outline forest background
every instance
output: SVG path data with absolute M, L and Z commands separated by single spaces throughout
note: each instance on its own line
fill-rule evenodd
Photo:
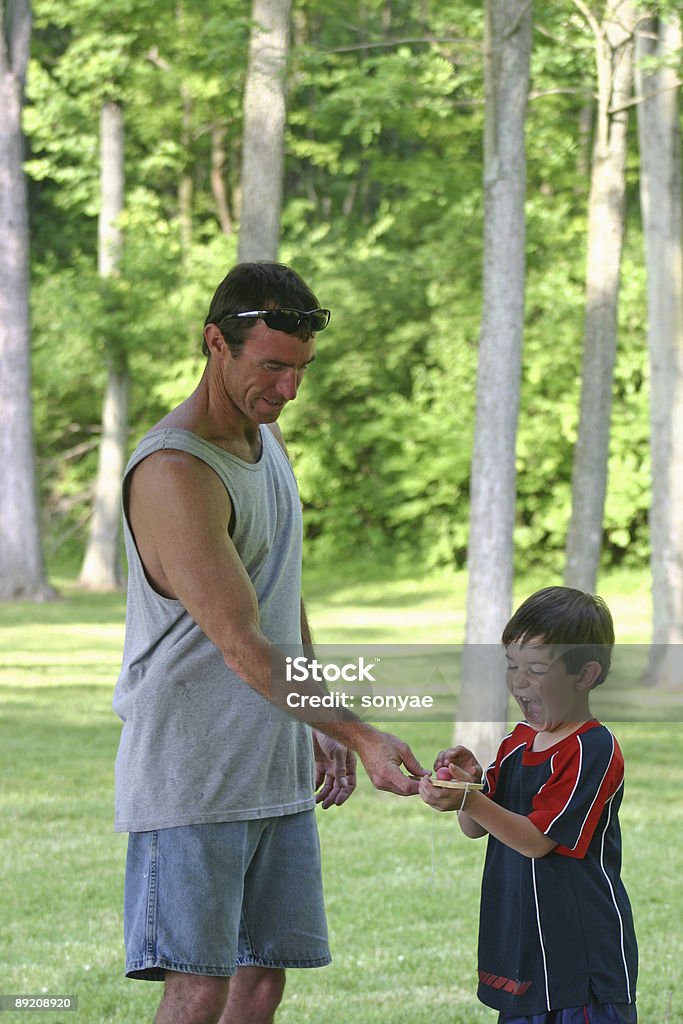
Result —
M 314 369 L 282 423 L 297 471 L 305 510 L 307 557 L 321 563 L 355 551 L 364 560 L 462 567 L 466 561 L 482 271 L 483 9 L 477 2 L 296 1 L 287 77 L 287 115 L 280 257 L 297 268 L 334 312 Z M 107 363 L 124 353 L 131 372 L 130 437 L 137 437 L 192 388 L 202 371 L 201 327 L 213 288 L 236 258 L 239 221 L 242 102 L 250 25 L 250 4 L 220 0 L 196 6 L 152 0 L 59 3 L 36 0 L 25 121 L 29 152 L 35 438 L 46 554 L 50 562 L 79 559 L 91 510 Z M 580 395 L 588 197 L 595 102 L 594 41 L 575 4 L 536 4 L 527 126 L 527 268 L 522 387 L 517 449 L 516 567 L 560 573 L 571 506 L 571 473 Z M 638 154 L 634 141 L 627 161 L 627 220 L 619 305 L 619 332 L 602 555 L 604 567 L 647 565 L 650 491 L 646 290 L 638 183 Z M 105 281 L 97 272 L 100 107 L 112 90 L 125 110 L 125 245 L 118 275 Z

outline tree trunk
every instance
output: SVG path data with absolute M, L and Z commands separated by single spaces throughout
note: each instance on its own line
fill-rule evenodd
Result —
M 178 187 L 178 200 L 181 252 L 182 260 L 186 263 L 189 258 L 192 244 L 193 222 L 193 198 L 194 186 L 190 162 L 192 99 L 186 84 L 181 83 L 180 94 L 182 110 L 181 133 L 181 149 L 186 162 L 181 172 Z
M 650 518 L 653 632 L 647 682 L 665 688 L 680 687 L 682 673 L 681 654 L 683 642 L 683 221 L 681 197 L 681 176 L 680 87 L 671 58 L 680 52 L 682 44 L 681 23 L 672 19 L 667 22 L 649 18 L 640 24 L 636 42 L 638 64 L 646 58 L 660 62 L 656 69 L 637 67 L 638 129 L 641 164 L 640 186 L 648 280 L 648 338 L 650 361 L 650 401 L 652 496 Z
M 233 233 L 233 225 L 224 178 L 224 171 L 226 158 L 225 145 L 226 130 L 219 126 L 214 126 L 211 133 L 211 186 L 220 225 L 223 232 L 227 237 Z
M 192 126 L 193 101 L 190 89 L 186 82 L 181 81 L 179 90 L 181 111 L 180 144 L 183 162 L 178 185 L 178 209 L 181 258 L 184 266 L 186 266 L 191 252 L 193 229 L 193 205 L 194 185 L 191 162 Z M 185 39 L 187 30 L 184 4 L 178 3 L 176 10 L 176 26 L 179 39 Z
M 484 233 L 483 311 L 479 352 L 474 445 L 472 463 L 466 640 L 463 655 L 462 684 L 455 738 L 475 750 L 483 764 L 491 760 L 506 724 L 507 694 L 501 669 L 500 637 L 511 610 L 513 575 L 513 546 L 516 488 L 515 453 L 518 416 L 524 310 L 525 266 L 525 212 L 526 166 L 524 134 L 529 84 L 532 16 L 530 0 L 487 0 L 486 9 L 485 66 Z
M 595 111 L 595 98 L 591 94 L 583 103 L 579 114 L 578 129 L 578 140 L 576 159 L 576 171 L 580 180 L 575 188 L 583 195 L 585 188 L 585 183 L 589 178 L 591 166 L 591 143 Z
M 633 80 L 634 35 L 636 16 L 634 6 L 627 0 L 608 0 L 604 22 L 599 26 L 583 3 L 576 4 L 588 16 L 595 35 L 598 85 L 597 116 L 589 203 L 583 369 L 579 425 L 574 457 L 572 484 L 572 511 L 567 540 L 565 579 L 566 585 L 590 592 L 595 591 L 602 545 L 603 519 L 607 481 L 613 376 L 617 342 L 617 316 L 624 223 L 628 112 Z
M 32 416 L 30 348 L 28 197 L 23 167 L 24 143 L 21 122 L 26 71 L 30 48 L 31 10 L 29 0 L 0 0 L 0 408 L 2 415 L 0 444 L 0 600 L 45 600 L 56 596 L 46 581 L 41 541 L 35 471 Z
M 240 261 L 276 260 L 278 251 L 282 200 L 284 153 L 284 134 L 286 114 L 286 64 L 289 46 L 289 20 L 291 0 L 254 0 L 252 14 L 253 23 L 250 41 L 248 69 L 244 101 L 242 188 L 238 257 Z
M 108 375 L 103 407 L 102 430 L 95 487 L 94 506 L 86 552 L 78 584 L 88 590 L 105 592 L 121 588 L 123 578 L 120 555 L 120 489 L 127 453 L 129 374 L 125 352 L 116 340 L 106 339 Z M 122 109 L 116 102 L 106 100 L 101 111 L 101 207 L 98 226 L 98 272 L 103 279 L 119 274 L 123 240 L 119 220 L 124 204 L 124 122 Z

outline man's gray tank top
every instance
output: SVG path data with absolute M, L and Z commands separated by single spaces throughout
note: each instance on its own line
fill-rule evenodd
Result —
M 124 534 L 129 567 L 126 630 L 121 672 L 115 688 L 113 706 L 123 723 L 115 771 L 115 830 L 142 831 L 193 824 L 279 816 L 313 808 L 314 770 L 310 729 L 273 706 L 232 671 L 179 601 L 160 596 L 148 581 L 124 513 Z M 258 600 L 261 630 L 273 644 L 301 644 L 300 609 L 302 527 L 300 501 L 294 477 L 284 452 L 269 429 L 261 426 L 262 454 L 258 462 L 250 465 L 189 431 L 174 428 L 156 431 L 144 438 L 129 460 L 124 479 L 148 455 L 163 448 L 188 452 L 211 466 L 227 489 L 233 506 L 234 543 L 254 587 Z

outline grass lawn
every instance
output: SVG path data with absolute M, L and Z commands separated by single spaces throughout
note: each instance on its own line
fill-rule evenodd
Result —
M 121 903 L 125 837 L 112 833 L 112 768 L 120 729 L 109 703 L 120 660 L 124 599 L 78 595 L 66 585 L 66 599 L 55 604 L 0 606 L 0 922 L 0 994 L 77 994 L 79 1013 L 25 1013 L 12 1019 L 88 1024 L 152 1021 L 161 986 L 129 982 L 122 975 Z M 480 1024 L 493 1024 L 496 1015 L 474 997 L 478 891 L 484 845 L 461 837 L 452 815 L 437 815 L 416 799 L 404 800 L 374 791 L 364 776 L 354 797 L 344 808 L 319 813 L 334 964 L 324 970 L 291 972 L 278 1024 Z M 625 880 L 633 902 L 641 953 L 640 1024 L 683 1024 L 683 943 L 680 888 L 683 772 L 680 722 L 638 723 L 614 724 L 627 761 L 627 790 L 622 811 Z M 421 580 L 370 581 L 332 586 L 320 577 L 309 578 L 306 589 L 310 616 L 319 642 L 458 643 L 462 637 L 465 579 L 443 575 Z M 640 577 L 622 576 L 607 580 L 602 590 L 612 607 L 622 640 L 646 643 L 649 613 L 646 584 Z M 426 764 L 451 738 L 447 723 L 392 723 Z M 526 584 L 524 594 L 546 581 Z

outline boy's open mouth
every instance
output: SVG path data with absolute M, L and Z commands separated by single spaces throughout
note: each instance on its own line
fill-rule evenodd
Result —
M 527 720 L 537 718 L 541 708 L 541 702 L 529 698 L 516 695 L 516 699 L 524 715 Z

